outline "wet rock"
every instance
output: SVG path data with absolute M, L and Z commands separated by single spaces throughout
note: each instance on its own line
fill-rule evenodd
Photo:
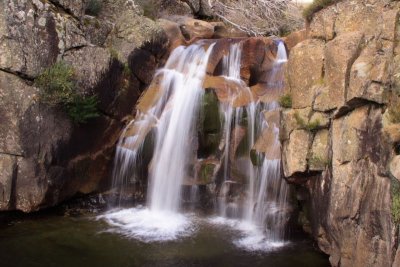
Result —
M 12 200 L 13 194 L 12 189 L 13 191 L 13 183 L 15 183 L 16 173 L 18 171 L 17 166 L 17 157 L 12 155 L 4 154 L 0 153 L 0 168 L 2 171 L 0 175 L 0 210 L 6 210 L 13 205 Z

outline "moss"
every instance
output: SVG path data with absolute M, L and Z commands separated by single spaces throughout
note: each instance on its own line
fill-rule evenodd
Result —
M 287 94 L 286 94 L 282 96 L 281 96 L 278 101 L 281 107 L 286 108 L 291 108 L 292 106 L 292 99 L 291 95 Z
M 303 17 L 309 22 L 311 21 L 314 15 L 314 14 L 323 9 L 340 1 L 341 0 L 314 0 L 313 3 L 312 3 L 305 8 L 304 7 L 303 13 Z
M 309 165 L 316 167 L 324 167 L 328 166 L 330 162 L 329 159 L 321 157 L 322 156 L 314 155 L 309 160 Z
M 98 16 L 102 9 L 103 5 L 103 4 L 102 0 L 89 0 L 86 5 L 85 11 L 85 15 L 86 14 L 93 16 Z
M 265 156 L 261 153 L 257 152 L 256 150 L 252 149 L 250 152 L 250 157 L 251 161 L 254 166 L 261 166 L 263 162 L 263 160 Z
M 90 119 L 99 116 L 97 105 L 98 103 L 97 96 L 86 96 L 79 94 L 76 85 L 75 71 L 72 66 L 69 65 L 63 61 L 59 61 L 42 72 L 35 80 L 35 86 L 40 87 L 40 100 L 41 102 L 51 106 L 62 106 L 72 120 L 78 123 L 85 123 Z
M 295 112 L 294 117 L 297 123 L 301 129 L 304 129 L 311 132 L 318 130 L 320 127 L 320 123 L 319 119 L 315 119 L 317 120 L 307 122 L 302 118 L 301 117 L 298 112 Z
M 120 56 L 119 53 L 115 48 L 111 47 L 109 48 L 109 52 L 112 60 L 113 59 L 120 61 L 118 60 L 120 60 Z
M 396 225 L 400 225 L 400 183 L 394 178 L 392 178 L 392 191 L 391 189 L 392 197 L 392 215 L 393 223 Z
M 204 163 L 206 164 L 202 164 L 199 171 L 199 177 L 198 177 L 202 184 L 207 184 L 212 182 L 214 173 L 215 165 L 210 163 Z

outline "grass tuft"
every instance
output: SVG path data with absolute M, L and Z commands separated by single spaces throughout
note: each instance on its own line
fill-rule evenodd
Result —
M 327 7 L 340 1 L 341 0 L 314 0 L 313 3 L 309 4 L 308 6 L 304 8 L 303 13 L 303 17 L 309 22 L 311 21 L 315 13 Z

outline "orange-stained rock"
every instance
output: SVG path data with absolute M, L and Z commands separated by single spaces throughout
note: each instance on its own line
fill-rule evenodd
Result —
M 209 88 L 215 90 L 219 101 L 224 103 L 228 102 L 232 102 L 233 107 L 239 107 L 247 105 L 251 102 L 256 100 L 256 96 L 252 92 L 242 81 L 232 80 L 234 79 L 228 79 L 222 76 L 206 76 L 203 86 L 206 90 Z
M 222 70 L 218 70 L 217 67 L 221 67 L 223 57 L 229 54 L 230 46 L 235 43 L 239 42 L 242 39 L 219 39 L 221 40 L 217 40 L 213 48 L 213 50 L 209 58 L 209 61 L 207 67 L 207 74 L 212 75 L 220 75 Z M 220 72 L 218 73 L 215 72 Z
M 308 38 L 306 30 L 302 30 L 294 32 L 293 32 L 287 36 L 281 39 L 285 42 L 287 48 L 289 51 L 295 46 L 299 43 L 307 39 Z
M 149 109 L 153 107 L 161 96 L 162 94 L 160 86 L 162 79 L 163 75 L 157 75 L 153 80 L 149 87 L 144 92 L 138 101 L 137 108 L 137 110 L 143 113 L 146 113 Z
M 255 84 L 260 74 L 260 69 L 264 61 L 266 49 L 266 45 L 262 39 L 258 38 L 250 38 L 242 41 L 242 47 L 241 70 L 241 77 L 245 82 L 249 83 L 251 78 Z

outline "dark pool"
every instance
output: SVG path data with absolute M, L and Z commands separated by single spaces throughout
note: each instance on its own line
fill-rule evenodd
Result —
M 119 234 L 107 232 L 109 225 L 103 221 L 97 220 L 95 215 L 87 215 L 76 217 L 53 215 L 46 214 L 27 218 L 16 218 L 0 225 L 0 267 L 20 267 L 39 266 L 43 267 L 100 266 L 127 267 L 146 266 L 169 266 L 173 267 L 206 266 L 229 267 L 233 266 L 294 267 L 330 267 L 326 256 L 316 251 L 311 241 L 304 238 L 299 238 L 283 248 L 267 252 L 250 252 L 236 247 L 232 241 L 237 234 L 234 230 L 222 225 L 200 224 L 193 235 L 174 241 L 146 243 L 137 240 L 124 237 Z

